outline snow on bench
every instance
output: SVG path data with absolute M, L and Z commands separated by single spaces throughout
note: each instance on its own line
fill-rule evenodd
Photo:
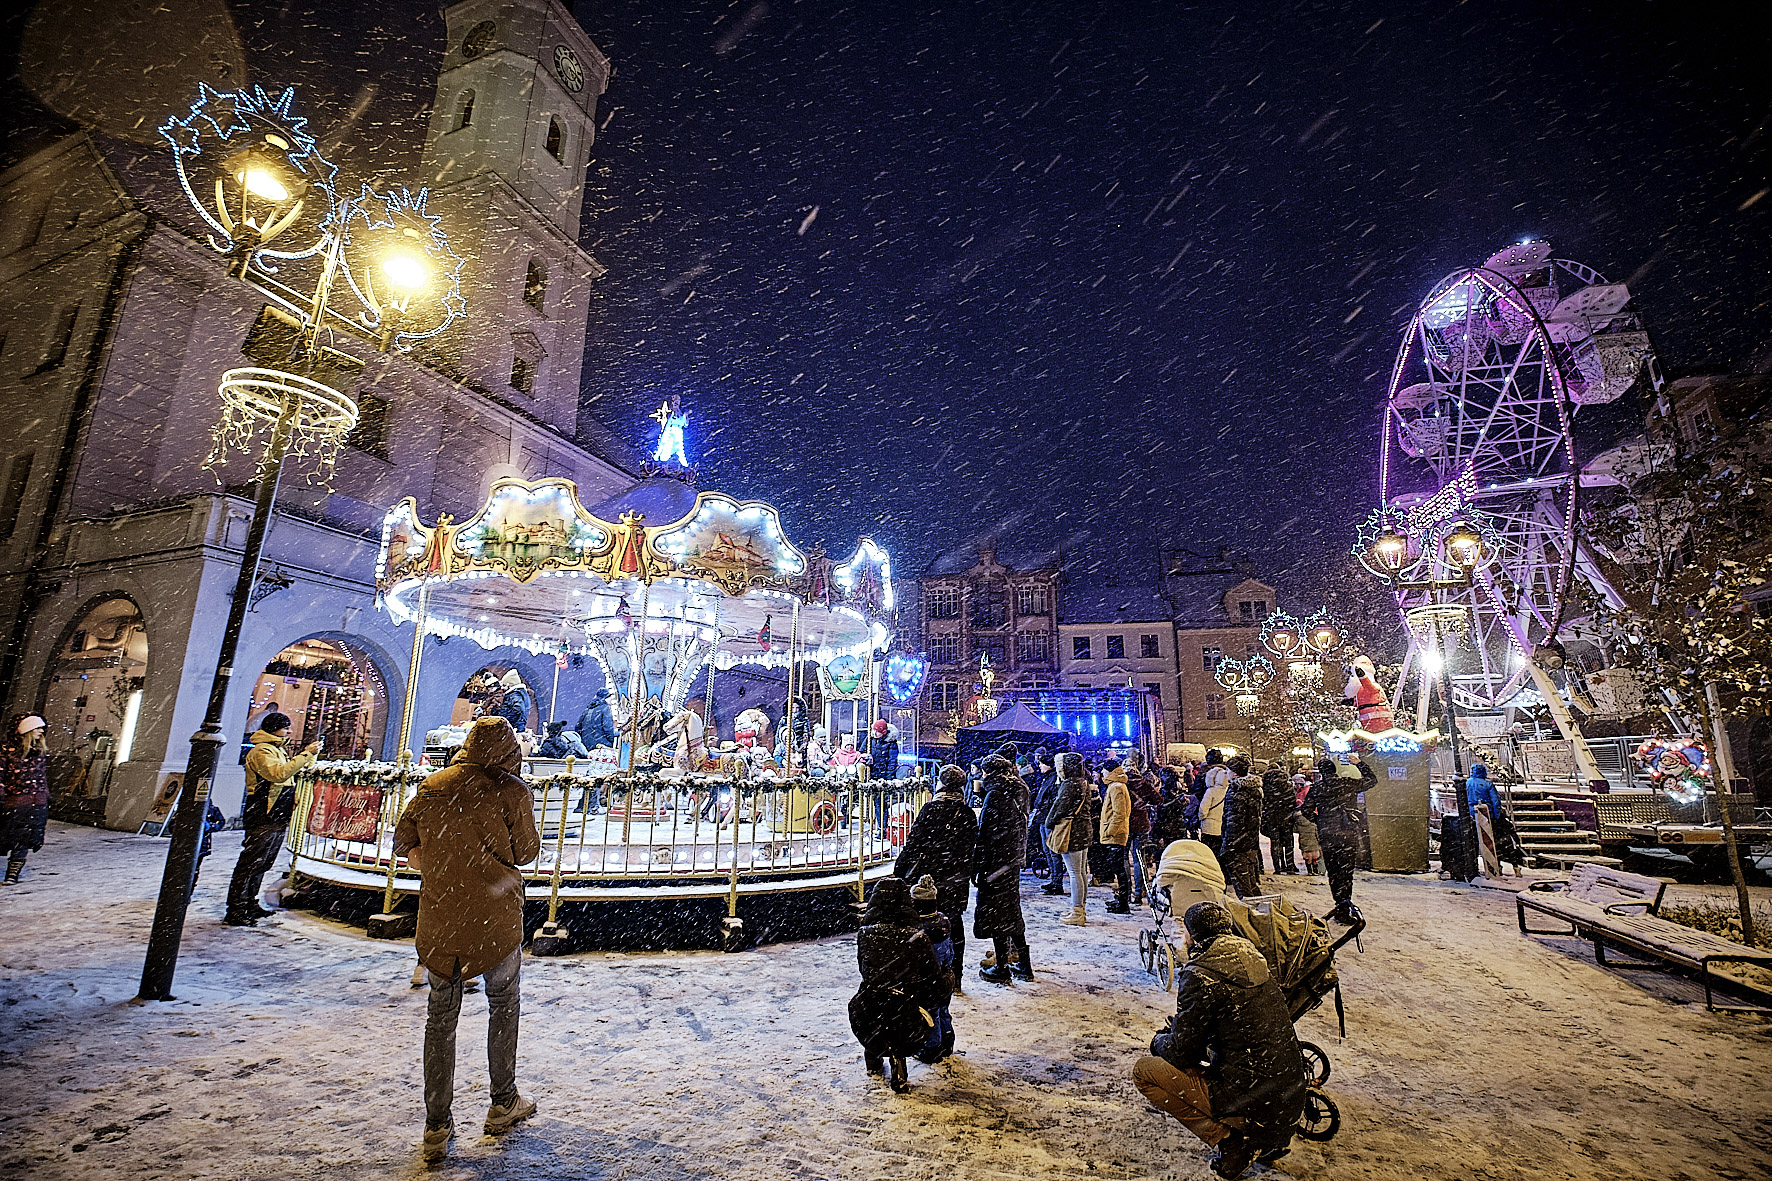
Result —
M 1662 966 L 1659 962 L 1633 963 L 1605 959 L 1605 944 L 1644 958 L 1696 970 L 1702 978 L 1708 1010 L 1717 1010 L 1712 993 L 1712 964 L 1728 962 L 1754 964 L 1772 968 L 1772 954 L 1657 917 L 1668 880 L 1640 875 L 1601 865 L 1583 864 L 1574 869 L 1567 881 L 1533 883 L 1529 890 L 1517 896 L 1518 923 L 1522 934 L 1579 936 L 1593 941 L 1597 963 L 1622 968 Z M 1570 931 L 1530 929 L 1525 914 L 1528 908 L 1569 923 Z

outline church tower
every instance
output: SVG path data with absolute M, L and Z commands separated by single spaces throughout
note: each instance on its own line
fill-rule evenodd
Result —
M 588 307 L 588 284 L 604 271 L 578 244 L 586 170 L 594 136 L 597 99 L 606 88 L 610 64 L 559 0 L 462 0 L 445 8 L 447 46 L 423 156 L 423 173 L 452 244 L 462 257 L 467 317 L 432 347 L 433 360 L 472 386 L 574 436 Z

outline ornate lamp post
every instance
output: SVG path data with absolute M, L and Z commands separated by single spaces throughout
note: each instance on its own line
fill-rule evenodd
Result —
M 1256 655 L 1244 660 L 1229 658 L 1221 659 L 1214 668 L 1214 677 L 1218 684 L 1233 695 L 1239 716 L 1248 719 L 1250 756 L 1254 758 L 1254 715 L 1260 710 L 1261 694 L 1276 677 L 1276 669 L 1273 663 L 1264 656 Z
M 1365 568 L 1395 591 L 1429 591 L 1430 600 L 1408 612 L 1408 623 L 1418 644 L 1425 644 L 1422 658 L 1425 677 L 1433 677 L 1439 685 L 1444 725 L 1452 754 L 1460 849 L 1454 876 L 1467 881 L 1476 864 L 1476 841 L 1454 709 L 1450 664 L 1444 643 L 1449 639 L 1454 647 L 1470 623 L 1464 605 L 1445 602 L 1441 592 L 1471 587 L 1487 553 L 1479 526 L 1464 518 L 1431 526 L 1424 536 L 1410 537 L 1406 520 L 1390 509 L 1375 510 L 1360 531 L 1362 543 L 1354 554 Z M 1424 569 L 1430 573 L 1436 566 L 1458 571 L 1450 578 L 1418 577 Z
M 224 372 L 219 387 L 223 408 L 203 467 L 217 467 L 235 450 L 250 455 L 267 435 L 256 466 L 257 497 L 201 726 L 192 739 L 142 976 L 140 1000 L 172 1000 L 171 990 L 215 763 L 224 742 L 221 724 L 240 636 L 286 459 L 313 456 L 316 477 L 325 479 L 358 415 L 355 400 L 338 388 L 363 362 L 322 344 L 322 337 L 345 332 L 381 352 L 410 350 L 414 342 L 441 332 L 465 311 L 459 280 L 461 263 L 426 205 L 427 191 L 375 193 L 366 185 L 357 197 L 341 200 L 334 185 L 335 168 L 321 156 L 303 118 L 292 113 L 293 88 L 274 96 L 259 88 L 223 94 L 203 85 L 189 112 L 162 125 L 185 196 L 210 229 L 209 245 L 228 260 L 231 275 L 269 299 L 242 350 L 253 365 Z M 350 314 L 333 307 L 342 281 L 359 306 Z M 309 286 L 294 286 L 295 272 L 316 270 Z

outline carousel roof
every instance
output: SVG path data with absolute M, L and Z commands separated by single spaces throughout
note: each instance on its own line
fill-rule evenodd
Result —
M 874 541 L 863 537 L 849 560 L 837 565 L 817 547 L 807 553 L 787 539 L 774 506 L 695 489 L 679 479 L 657 476 L 587 511 L 570 479 L 499 480 L 478 512 L 460 525 L 446 514 L 429 526 L 418 519 L 416 501 L 402 500 L 385 517 L 376 574 L 379 600 L 398 623 L 421 617 L 429 634 L 467 636 L 488 649 L 511 644 L 534 652 L 583 650 L 589 638 L 636 631 L 712 644 L 715 664 L 786 664 L 790 641 L 805 658 L 824 663 L 843 655 L 867 655 L 890 644 L 894 606 L 890 558 Z

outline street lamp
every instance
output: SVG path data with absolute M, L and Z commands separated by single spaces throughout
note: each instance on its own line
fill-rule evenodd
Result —
M 1406 620 L 1420 650 L 1424 675 L 1439 684 L 1445 730 L 1453 759 L 1459 850 L 1454 876 L 1467 881 L 1477 862 L 1475 833 L 1456 722 L 1449 660 L 1444 645 L 1448 638 L 1455 647 L 1470 624 L 1465 606 L 1444 601 L 1442 592 L 1471 588 L 1487 553 L 1481 523 L 1462 516 L 1447 525 L 1445 516 L 1420 528 L 1413 541 L 1408 531 L 1411 523 L 1398 511 L 1382 508 L 1374 511 L 1362 526 L 1355 556 L 1364 567 L 1395 591 L 1428 591 L 1430 601 L 1407 612 Z M 1456 577 L 1433 578 L 1435 568 L 1456 569 Z
M 225 742 L 221 722 L 241 634 L 286 458 L 312 456 L 317 476 L 326 477 L 358 416 L 356 401 L 337 387 L 363 366 L 359 359 L 323 344 L 321 339 L 343 332 L 380 351 L 409 350 L 414 342 L 439 333 L 464 312 L 460 265 L 435 217 L 426 212 L 427 191 L 374 192 L 366 184 L 357 198 L 339 200 L 334 172 L 293 110 L 293 87 L 273 96 L 260 87 L 225 94 L 203 85 L 189 111 L 162 124 L 185 195 L 210 230 L 209 245 L 228 259 L 230 273 L 269 299 L 241 350 L 254 365 L 226 371 L 218 387 L 223 409 L 202 467 L 213 470 L 235 451 L 252 455 L 262 434 L 269 435 L 256 463 L 256 500 L 201 725 L 192 739 L 142 976 L 140 1000 L 169 1000 L 217 755 Z M 292 286 L 293 264 L 318 257 L 321 265 L 310 286 Z M 333 306 L 341 275 L 361 306 L 351 315 Z
M 1262 693 L 1276 676 L 1275 665 L 1264 656 L 1254 655 L 1242 660 L 1222 657 L 1214 667 L 1214 677 L 1218 684 L 1233 695 L 1239 716 L 1248 718 L 1250 754 L 1254 755 L 1254 715 L 1259 711 Z

